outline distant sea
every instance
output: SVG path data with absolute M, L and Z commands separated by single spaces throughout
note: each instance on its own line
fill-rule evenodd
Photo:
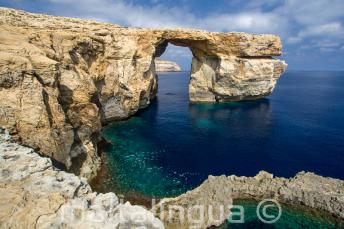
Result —
M 189 72 L 167 73 L 159 74 L 159 90 L 157 100 L 129 120 L 113 123 L 104 128 L 103 136 L 113 144 L 104 149 L 104 166 L 105 174 L 101 180 L 102 188 L 124 194 L 133 193 L 148 197 L 159 197 L 174 196 L 198 186 L 210 175 L 224 175 L 254 176 L 261 170 L 265 170 L 277 176 L 292 177 L 299 171 L 309 171 L 323 176 L 344 179 L 344 72 L 298 71 L 287 71 L 280 79 L 272 95 L 267 98 L 253 101 L 233 102 L 218 104 L 190 104 L 188 98 Z
M 110 124 L 103 129 L 103 135 L 111 144 L 104 148 L 102 171 L 93 186 L 98 191 L 113 191 L 117 194 L 122 194 L 132 202 L 147 204 L 143 199 L 154 197 L 159 198 L 178 195 L 199 185 L 210 175 L 223 175 L 254 176 L 261 170 L 265 170 L 277 176 L 292 177 L 299 171 L 306 171 L 335 178 L 344 179 L 344 72 L 331 72 L 289 71 L 281 77 L 272 95 L 267 98 L 253 101 L 233 102 L 218 104 L 190 104 L 188 97 L 189 72 L 165 73 L 159 74 L 159 88 L 158 97 L 151 105 L 128 120 Z M 280 223 L 295 228 L 320 226 L 330 228 L 344 227 L 343 222 L 339 223 L 330 217 L 321 217 L 287 207 Z M 229 227 L 242 228 L 262 227 L 261 223 L 254 217 L 255 203 L 243 201 L 245 208 L 251 216 L 251 222 L 244 225 L 232 225 Z
M 210 175 L 236 175 L 253 176 L 261 170 L 265 170 L 277 176 L 291 177 L 300 171 L 309 171 L 325 176 L 344 179 L 344 72 L 291 72 L 286 73 L 280 78 L 273 94 L 265 99 L 253 101 L 218 104 L 189 104 L 188 93 L 189 72 L 163 73 L 159 75 L 159 85 L 158 98 L 149 107 L 127 121 L 114 123 L 104 128 L 103 134 L 107 140 L 113 142 L 113 147 L 109 147 L 105 150 L 109 172 L 114 175 L 107 182 L 110 186 L 113 181 L 123 189 L 135 190 L 144 194 L 156 196 L 168 196 L 178 194 L 198 185 Z

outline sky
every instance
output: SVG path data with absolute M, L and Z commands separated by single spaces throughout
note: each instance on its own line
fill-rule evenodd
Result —
M 255 33 L 271 33 L 281 36 L 283 44 L 283 54 L 280 58 L 286 60 L 289 65 L 288 70 L 344 70 L 344 0 L 164 0 L 133 0 L 127 1 L 119 0 L 0 0 L 0 6 L 25 10 L 31 12 L 43 13 L 55 15 L 90 19 L 118 24 L 125 26 L 159 28 L 196 28 L 211 31 L 224 32 L 235 31 Z M 169 46 L 162 58 L 173 60 L 180 64 L 184 70 L 190 69 L 192 55 L 188 48 Z

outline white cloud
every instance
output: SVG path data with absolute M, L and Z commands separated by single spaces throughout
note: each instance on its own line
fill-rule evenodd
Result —
M 333 40 L 334 41 L 327 40 L 327 44 L 331 45 L 330 44 L 330 43 L 335 44 L 335 40 L 337 40 L 337 38 L 341 39 L 344 35 L 344 29 L 340 22 L 333 22 L 329 23 L 320 25 L 315 25 L 309 26 L 300 31 L 295 37 L 289 37 L 288 39 L 288 43 L 292 44 L 296 44 L 301 42 L 306 38 L 324 38 L 324 37 L 328 39 L 332 38 Z
M 241 31 L 259 33 L 283 33 L 286 26 L 286 22 L 283 18 L 279 18 L 278 14 L 272 13 L 267 13 L 259 12 L 253 11 L 255 12 L 245 12 L 234 14 L 229 14 L 211 15 L 205 18 L 202 22 L 204 28 L 214 31 Z M 277 20 L 280 23 L 276 23 Z
M 176 7 L 167 8 L 162 4 L 158 4 L 152 7 L 146 6 L 145 7 L 121 1 L 117 1 L 113 2 L 108 0 L 101 0 L 97 1 L 93 0 L 77 0 L 73 1 L 69 0 L 48 0 L 58 8 L 54 9 L 59 13 L 63 12 L 67 16 L 76 16 L 84 18 L 103 18 L 103 21 L 113 22 L 124 25 L 136 27 L 150 27 L 155 28 L 159 27 L 170 28 L 186 27 L 204 29 L 211 31 L 241 31 L 261 33 L 277 33 L 284 29 L 275 22 L 280 20 L 280 24 L 284 24 L 283 18 L 279 19 L 277 13 L 268 13 L 257 10 L 232 14 L 230 13 L 205 15 L 204 17 L 197 17 L 188 10 Z
M 171 45 L 169 44 L 166 50 L 163 55 L 167 57 L 168 58 L 180 58 L 178 57 L 192 58 L 192 56 L 191 52 L 188 47 L 183 47 Z
M 340 17 L 344 17 L 344 4 L 343 0 L 314 0 L 310 1 L 290 0 L 286 0 L 284 5 L 279 9 L 280 12 L 290 17 L 298 23 L 306 26 L 323 24 L 332 21 L 334 21 Z
M 331 23 L 319 25 L 315 25 L 307 27 L 306 29 L 300 32 L 299 32 L 298 36 L 303 38 L 305 37 L 324 36 L 328 37 L 329 36 L 340 36 L 344 35 L 344 30 L 340 22 L 333 22 Z
M 321 41 L 317 41 L 313 43 L 314 47 L 332 48 L 340 46 L 340 43 L 336 42 L 334 42 L 331 40 L 319 40 Z
M 275 0 L 253 1 L 245 2 L 236 0 L 229 3 L 238 7 L 243 6 L 236 11 L 228 11 L 205 13 L 201 16 L 194 14 L 191 10 L 186 7 L 166 7 L 163 1 L 149 0 L 155 4 L 150 5 L 139 5 L 129 2 L 118 0 L 48 0 L 50 8 L 58 15 L 62 13 L 66 16 L 70 16 L 86 18 L 98 18 L 104 21 L 111 22 L 127 26 L 140 27 L 151 27 L 155 28 L 160 27 L 171 28 L 184 27 L 204 29 L 211 31 L 240 31 L 258 33 L 275 33 L 285 38 L 288 44 L 298 45 L 300 47 L 310 42 L 309 46 L 313 47 L 330 49 L 331 43 L 338 43 L 337 47 L 341 47 L 344 43 L 343 39 L 344 35 L 343 19 L 344 17 L 344 0 L 315 0 L 309 1 L 289 0 L 281 1 Z M 320 42 L 326 38 L 327 47 L 315 44 Z
M 295 37 L 289 37 L 287 40 L 288 43 L 291 44 L 296 44 L 302 42 L 302 38 L 301 38 L 297 36 Z

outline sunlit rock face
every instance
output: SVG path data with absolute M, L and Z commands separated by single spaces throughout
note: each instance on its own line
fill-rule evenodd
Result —
M 284 71 L 286 67 L 285 62 L 271 58 L 252 58 L 230 57 L 221 58 L 207 57 L 193 58 L 192 63 L 191 79 L 189 87 L 189 94 L 191 102 L 208 102 L 235 101 L 256 99 L 264 97 L 270 94 L 274 89 L 278 79 Z
M 97 145 L 102 124 L 115 120 L 125 119 L 134 114 L 140 109 L 147 107 L 151 100 L 155 98 L 157 90 L 157 80 L 154 59 L 162 54 L 169 43 L 180 46 L 189 47 L 193 54 L 191 78 L 189 91 L 191 102 L 207 102 L 251 99 L 265 96 L 272 92 L 278 78 L 287 66 L 282 62 L 271 57 L 281 55 L 282 49 L 280 38 L 273 35 L 252 35 L 244 33 L 213 33 L 197 30 L 178 29 L 174 30 L 164 29 L 138 29 L 124 28 L 117 25 L 91 21 L 27 13 L 22 11 L 4 8 L 0 8 L 0 99 L 0 125 L 10 131 L 14 138 L 48 156 L 67 168 L 84 177 L 91 178 L 95 175 L 100 162 L 97 152 Z
M 162 222 L 153 216 L 153 214 L 144 208 L 139 206 L 132 205 L 128 202 L 124 204 L 120 202 L 119 198 L 113 193 L 100 194 L 92 191 L 91 188 L 84 178 L 80 178 L 72 174 L 56 169 L 49 158 L 42 157 L 31 148 L 25 147 L 11 141 L 9 134 L 0 129 L 0 222 L 1 228 L 83 228 L 101 229 L 106 228 L 149 228 L 160 229 L 164 228 Z

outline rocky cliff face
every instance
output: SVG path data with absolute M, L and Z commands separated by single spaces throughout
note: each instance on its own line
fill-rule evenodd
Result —
M 94 176 L 99 164 L 99 158 L 97 154 L 97 146 L 101 125 L 113 120 L 125 119 L 139 110 L 148 106 L 151 100 L 155 98 L 157 89 L 157 80 L 155 71 L 154 58 L 159 57 L 169 43 L 190 48 L 193 54 L 191 78 L 189 90 L 190 100 L 194 102 L 208 102 L 237 100 L 259 98 L 267 95 L 272 92 L 278 78 L 285 71 L 286 64 L 282 61 L 271 58 L 281 54 L 281 42 L 278 36 L 270 35 L 252 35 L 244 33 L 213 33 L 197 30 L 163 30 L 122 28 L 116 25 L 83 20 L 35 14 L 0 7 L 0 99 L 0 125 L 10 131 L 18 141 L 36 149 L 77 174 L 89 178 Z
M 155 58 L 155 68 L 156 72 L 177 72 L 182 70 L 180 66 L 176 63 L 172 61 L 164 60 L 163 60 L 159 58 Z
M 211 176 L 198 187 L 195 189 L 175 198 L 165 198 L 152 208 L 162 220 L 164 220 L 166 225 L 172 228 L 182 228 L 187 227 L 202 228 L 206 228 L 210 226 L 219 226 L 227 219 L 230 213 L 230 207 L 233 199 L 255 199 L 259 200 L 268 199 L 275 199 L 281 203 L 296 204 L 310 207 L 316 209 L 323 210 L 339 218 L 344 219 L 344 181 L 319 176 L 313 173 L 300 172 L 293 178 L 288 179 L 284 178 L 273 178 L 272 174 L 262 171 L 254 177 L 224 176 Z M 182 206 L 185 210 L 194 205 L 204 206 L 203 217 L 200 217 L 200 213 L 194 211 L 195 215 L 180 217 L 180 210 L 170 206 Z M 224 207 L 223 215 L 219 210 L 220 206 Z M 212 212 L 212 217 L 209 217 L 209 212 Z M 171 221 L 170 214 L 174 217 Z M 198 219 L 190 222 L 190 219 Z

